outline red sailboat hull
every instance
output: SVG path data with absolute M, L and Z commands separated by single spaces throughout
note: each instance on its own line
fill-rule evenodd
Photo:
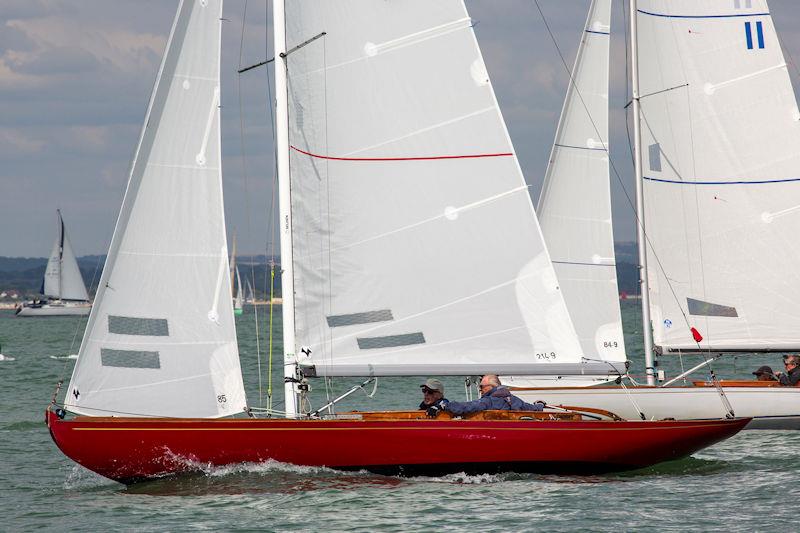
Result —
M 363 469 L 379 473 L 407 475 L 438 475 L 454 472 L 483 473 L 509 470 L 525 472 L 592 473 L 634 469 L 685 456 L 735 434 L 748 423 L 749 419 L 701 421 L 603 421 L 528 419 L 494 420 L 427 419 L 296 420 L 274 419 L 167 419 L 78 417 L 74 419 L 60 419 L 48 408 L 46 418 L 52 437 L 64 454 L 85 467 L 107 478 L 127 483 L 215 466 L 270 461 L 344 469 Z

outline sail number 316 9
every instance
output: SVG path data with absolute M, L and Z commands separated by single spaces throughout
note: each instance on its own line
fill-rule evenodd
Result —
M 557 357 L 555 352 L 548 352 L 550 353 L 544 352 L 546 353 L 536 353 L 536 356 L 538 360 L 555 360 Z

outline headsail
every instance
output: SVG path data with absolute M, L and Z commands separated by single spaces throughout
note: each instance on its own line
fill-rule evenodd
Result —
M 73 251 L 66 233 L 65 225 L 59 209 L 58 213 L 58 232 L 45 272 L 42 288 L 42 295 L 67 300 L 88 301 L 89 297 Z
M 66 399 L 66 407 L 75 412 L 92 415 L 126 414 L 147 416 L 218 417 L 241 412 L 246 405 L 237 348 L 231 298 L 221 182 L 219 124 L 219 77 L 221 0 L 184 0 L 179 7 L 153 94 L 109 253 Z
M 566 303 L 587 358 L 624 362 L 626 358 L 620 311 L 612 227 L 608 148 L 608 114 L 610 18 L 611 0 L 594 0 L 591 5 L 568 88 L 537 211 L 542 230 Z
M 298 348 L 307 347 L 300 363 L 314 366 L 318 375 L 457 374 L 488 371 L 525 373 L 580 372 L 582 352 L 541 235 L 529 194 L 499 109 L 463 2 L 411 0 L 388 2 L 343 0 L 335 2 L 291 2 L 286 5 L 291 163 L 295 312 Z
M 800 251 L 795 245 L 800 225 L 800 114 L 768 6 L 764 0 L 640 0 L 638 13 L 645 206 L 645 220 L 650 247 L 649 266 L 655 343 L 667 349 L 758 350 L 800 349 L 800 282 L 796 274 Z

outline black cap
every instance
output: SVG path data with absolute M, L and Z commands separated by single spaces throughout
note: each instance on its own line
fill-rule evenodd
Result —
M 774 374 L 774 373 L 770 366 L 765 365 L 760 367 L 754 372 L 751 374 L 758 376 L 758 375 L 767 374 Z

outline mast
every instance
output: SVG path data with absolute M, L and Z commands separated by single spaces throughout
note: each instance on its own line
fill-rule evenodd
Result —
M 58 267 L 59 265 L 58 274 L 58 299 L 63 300 L 63 262 L 64 240 L 64 226 L 63 219 L 60 212 L 60 209 L 57 209 L 57 212 L 59 224 L 59 248 Z
M 630 18 L 631 75 L 632 89 L 632 102 L 634 133 L 634 159 L 636 192 L 637 238 L 639 261 L 641 304 L 643 339 L 647 381 L 647 385 L 655 385 L 655 371 L 650 311 L 648 274 L 647 263 L 647 247 L 644 216 L 643 176 L 641 162 L 641 135 L 640 112 L 637 45 L 637 0 L 629 0 Z
M 289 153 L 287 65 L 285 29 L 284 0 L 274 0 L 273 7 L 276 101 L 276 149 L 279 195 L 279 220 L 280 230 L 282 303 L 285 394 L 285 410 L 287 418 L 294 417 L 297 413 L 298 400 L 296 382 L 297 374 L 295 338 L 292 229 Z

